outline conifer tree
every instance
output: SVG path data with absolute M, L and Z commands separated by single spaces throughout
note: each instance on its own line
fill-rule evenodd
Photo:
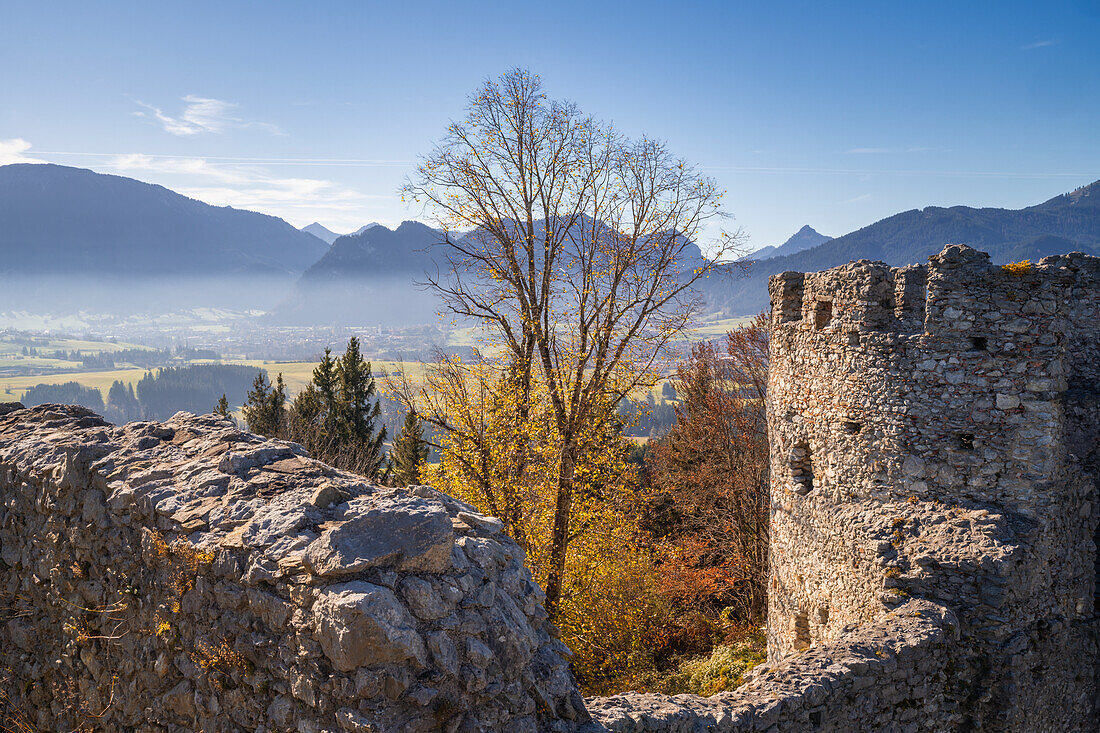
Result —
M 214 413 L 226 417 L 230 417 L 230 407 L 226 396 L 223 392 L 223 394 L 214 408 Z
M 261 371 L 254 380 L 252 389 L 248 393 L 248 399 L 242 411 L 250 431 L 270 437 L 277 437 L 284 422 L 284 409 L 286 400 L 284 380 L 279 372 L 276 382 L 273 386 L 268 380 L 266 373 Z
M 429 451 L 428 444 L 424 439 L 422 421 L 416 412 L 410 410 L 407 414 L 402 428 L 395 438 L 391 454 L 393 478 L 396 486 L 406 486 L 420 483 L 420 471 L 427 459 Z
M 268 427 L 265 408 L 268 403 L 271 387 L 265 372 L 261 371 L 254 379 L 252 386 L 248 393 L 246 403 L 242 408 L 242 412 L 249 429 L 254 432 L 262 434 Z
M 106 410 L 107 416 L 113 421 L 120 424 L 140 419 L 142 415 L 141 407 L 135 395 L 132 382 L 128 386 L 119 380 L 114 380 L 108 392 Z
M 344 354 L 337 362 L 338 392 L 335 426 L 339 442 L 352 448 L 357 453 L 356 470 L 366 476 L 376 479 L 383 472 L 385 458 L 384 445 L 387 434 L 386 428 L 377 426 L 382 411 L 377 400 L 377 390 L 370 363 L 363 359 L 357 337 L 351 337 Z
M 313 371 L 311 381 L 295 399 L 290 409 L 289 420 L 292 439 L 305 445 L 311 453 L 319 456 L 330 452 L 339 440 L 336 424 L 339 413 L 339 386 L 338 361 L 331 356 L 331 350 L 326 348 L 323 357 Z
M 375 481 L 388 481 L 389 471 L 384 450 L 387 432 L 384 426 L 379 426 L 381 411 L 370 363 L 362 357 L 358 339 L 352 337 L 342 357 L 334 358 L 328 348 L 314 370 L 310 382 L 294 400 L 286 417 L 284 437 L 304 445 L 313 457 L 335 466 L 359 473 Z
M 271 436 L 281 436 L 285 421 L 286 389 L 283 376 L 280 371 L 277 375 L 276 381 L 272 388 L 268 404 L 268 414 L 273 426 Z
M 337 360 L 331 356 L 331 349 L 326 348 L 323 357 L 313 371 L 311 384 L 316 390 L 322 406 L 331 419 L 335 418 L 340 378 L 337 366 Z

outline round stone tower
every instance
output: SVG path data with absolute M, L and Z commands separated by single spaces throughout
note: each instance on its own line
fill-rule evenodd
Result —
M 961 245 L 950 245 L 924 265 L 893 268 L 879 262 L 859 261 L 818 273 L 787 272 L 771 277 L 772 310 L 768 410 L 771 450 L 771 573 L 769 591 L 768 654 L 772 660 L 840 637 L 847 628 L 890 612 L 911 595 L 923 595 L 953 608 L 979 648 L 973 679 L 1002 704 L 1056 704 L 1059 693 L 1022 691 L 1032 683 L 981 670 L 1010 662 L 989 656 L 1015 634 L 1026 634 L 1033 660 L 1041 658 L 1045 675 L 1072 675 L 1071 670 L 1056 671 L 1058 650 L 1084 632 L 1095 649 L 1096 495 L 1100 407 L 1100 259 L 1078 254 L 1045 258 L 1036 265 L 992 266 L 987 255 Z M 1060 629 L 1040 638 L 1037 627 Z

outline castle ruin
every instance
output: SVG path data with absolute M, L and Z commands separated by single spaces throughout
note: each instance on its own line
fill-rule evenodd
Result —
M 814 274 L 786 273 L 772 278 L 772 340 L 769 388 L 772 494 L 768 653 L 773 662 L 805 649 L 839 641 L 852 626 L 866 624 L 920 597 L 955 613 L 960 632 L 943 703 L 956 708 L 943 726 L 1007 731 L 1084 730 L 1095 724 L 1097 503 L 1100 420 L 1100 260 L 1079 255 L 1046 258 L 1036 266 L 992 267 L 987 255 L 963 246 L 948 246 L 927 265 L 898 268 L 862 261 Z
M 951 245 L 923 265 L 895 268 L 862 260 L 816 274 L 786 272 L 771 278 L 771 332 L 768 398 L 772 505 L 767 660 L 740 689 L 708 698 L 627 694 L 589 703 L 589 710 L 614 731 L 1093 731 L 1100 730 L 1097 569 L 1097 487 L 1100 483 L 1100 259 L 1078 254 L 1046 258 L 1037 264 L 998 267 L 970 247 Z
M 167 422 L 112 426 L 79 407 L 0 408 L 0 710 L 18 710 L 42 731 L 69 730 L 78 722 L 109 731 L 560 731 L 634 733 L 841 731 L 1097 731 L 1098 727 L 1097 485 L 1100 481 L 1100 259 L 1076 254 L 1046 258 L 1034 266 L 995 267 L 984 254 L 953 244 L 924 265 L 896 268 L 863 260 L 816 274 L 786 273 L 773 277 L 769 402 L 772 510 L 767 661 L 738 689 L 709 697 L 630 694 L 581 700 L 567 667 L 567 657 L 515 546 L 495 520 L 425 486 L 383 490 L 306 457 L 297 445 L 252 436 L 213 416 L 178 415 Z

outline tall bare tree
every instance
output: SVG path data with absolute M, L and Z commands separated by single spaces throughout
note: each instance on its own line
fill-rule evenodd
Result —
M 578 443 L 587 426 L 633 391 L 654 384 L 668 346 L 689 327 L 699 306 L 694 287 L 734 251 L 738 235 L 719 235 L 705 260 L 693 242 L 708 223 L 721 215 L 717 183 L 670 153 L 665 144 L 647 137 L 631 141 L 607 124 L 581 113 L 573 103 L 547 99 L 538 76 L 517 68 L 485 84 L 469 99 L 465 119 L 453 123 L 401 190 L 405 198 L 422 203 L 444 231 L 445 266 L 428 280 L 455 316 L 480 323 L 502 353 L 521 393 L 530 394 L 533 379 L 546 384 L 560 443 L 550 567 L 546 583 L 547 607 L 553 616 L 559 606 L 570 526 Z

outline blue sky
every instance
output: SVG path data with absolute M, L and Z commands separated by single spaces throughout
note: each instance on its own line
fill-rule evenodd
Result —
M 404 207 L 394 191 L 481 80 L 517 65 L 540 74 L 551 97 L 567 98 L 630 134 L 645 133 L 668 140 L 673 149 L 714 176 L 727 191 L 725 205 L 756 247 L 781 242 L 805 223 L 836 236 L 902 210 L 930 205 L 1025 206 L 1100 178 L 1100 0 L 1061 2 L 920 3 L 652 2 L 194 2 L 0 2 L 0 164 L 32 159 L 74 165 L 160 183 L 199 199 L 272 213 L 300 227 L 315 220 L 343 233 L 371 220 L 392 224 L 420 213 Z

